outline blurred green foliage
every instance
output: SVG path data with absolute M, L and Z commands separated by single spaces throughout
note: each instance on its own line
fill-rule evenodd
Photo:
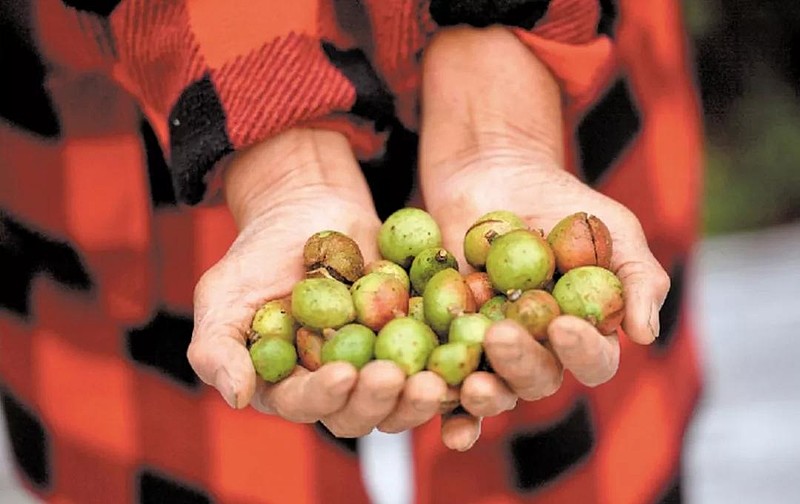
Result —
M 684 0 L 683 4 L 688 28 L 693 41 L 696 70 L 704 107 L 706 140 L 706 177 L 704 211 L 704 231 L 708 235 L 760 228 L 800 219 L 800 71 L 800 2 L 783 2 L 779 0 Z

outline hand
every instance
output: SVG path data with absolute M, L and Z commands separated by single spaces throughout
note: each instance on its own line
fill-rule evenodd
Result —
M 245 345 L 246 337 L 254 312 L 265 302 L 288 295 L 294 283 L 303 278 L 302 249 L 307 237 L 320 230 L 333 229 L 346 233 L 358 243 L 367 262 L 377 258 L 376 237 L 380 224 L 368 189 L 346 139 L 337 133 L 302 130 L 287 132 L 235 156 L 225 168 L 225 197 L 241 232 L 225 256 L 202 276 L 195 289 L 195 329 L 187 355 L 192 367 L 204 382 L 215 387 L 232 407 L 241 408 L 249 405 L 265 413 L 278 415 L 289 421 L 307 423 L 320 421 L 337 437 L 356 437 L 364 435 L 377 427 L 390 432 L 405 430 L 421 424 L 435 416 L 448 393 L 445 383 L 433 373 L 422 372 L 407 380 L 403 372 L 391 362 L 372 361 L 359 372 L 348 363 L 330 363 L 312 373 L 298 366 L 290 376 L 274 386 L 257 377 Z
M 624 331 L 634 343 L 650 344 L 658 334 L 658 313 L 669 288 L 669 277 L 652 255 L 639 222 L 626 207 L 597 192 L 563 170 L 563 144 L 559 89 L 548 71 L 513 35 L 501 28 L 484 29 L 458 28 L 444 31 L 427 47 L 423 73 L 420 183 L 426 208 L 443 227 L 444 246 L 458 256 L 460 264 L 469 269 L 462 255 L 463 235 L 476 218 L 487 212 L 500 209 L 512 210 L 524 218 L 531 228 L 549 231 L 560 218 L 580 210 L 595 214 L 609 226 L 615 244 L 611 268 L 622 281 L 626 299 Z M 454 449 L 466 450 L 479 438 L 481 417 L 493 416 L 515 407 L 518 399 L 532 401 L 557 392 L 565 369 L 586 386 L 597 386 L 613 378 L 619 365 L 620 349 L 617 335 L 601 335 L 590 323 L 572 316 L 560 316 L 550 324 L 547 344 L 536 343 L 522 327 L 512 321 L 497 322 L 486 334 L 484 348 L 496 374 L 477 372 L 468 377 L 461 386 L 461 403 L 468 414 L 443 418 L 442 433 L 445 444 Z

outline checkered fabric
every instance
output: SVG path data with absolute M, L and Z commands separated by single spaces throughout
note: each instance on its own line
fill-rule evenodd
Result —
M 248 410 L 234 411 L 194 376 L 185 355 L 192 328 L 192 288 L 202 273 L 223 255 L 236 234 L 230 215 L 218 201 L 219 179 L 213 167 L 224 155 L 294 126 L 321 126 L 343 132 L 351 141 L 383 216 L 402 205 L 411 185 L 415 158 L 420 57 L 432 33 L 447 24 L 505 25 L 550 68 L 564 92 L 569 169 L 638 214 L 657 256 L 672 274 L 673 288 L 662 314 L 662 339 L 646 349 L 623 342 L 620 374 L 606 386 L 587 390 L 568 376 L 560 393 L 485 422 L 481 441 L 467 454 L 448 452 L 440 443 L 438 419 L 413 432 L 416 498 L 419 504 L 551 502 L 611 503 L 674 502 L 679 498 L 680 443 L 698 395 L 700 382 L 688 300 L 683 295 L 688 253 L 696 238 L 701 174 L 701 127 L 678 1 L 508 0 L 304 0 L 265 2 L 238 0 L 46 0 L 14 1 L 0 6 L 0 186 L 0 396 L 20 480 L 36 495 L 53 503 L 367 503 L 358 468 L 357 442 L 335 439 L 318 425 L 295 425 Z

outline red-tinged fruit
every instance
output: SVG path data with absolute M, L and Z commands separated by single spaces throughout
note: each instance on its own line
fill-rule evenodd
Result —
M 381 259 L 372 262 L 365 267 L 364 271 L 364 275 L 375 272 L 388 274 L 397 277 L 403 284 L 406 291 L 410 290 L 411 285 L 408 273 L 399 265 L 391 261 L 385 259 Z
M 390 274 L 375 272 L 364 276 L 357 280 L 350 289 L 358 323 L 362 324 L 374 331 L 379 331 L 386 323 L 399 316 L 405 316 L 408 312 L 409 292 L 398 278 Z
M 321 356 L 322 348 L 325 342 L 324 338 L 319 334 L 307 328 L 299 328 L 296 334 L 296 345 L 299 361 L 302 366 L 310 371 L 316 371 L 322 364 L 322 360 Z
M 465 280 L 471 291 L 475 300 L 477 307 L 480 308 L 495 295 L 495 293 L 490 281 L 487 273 L 483 272 L 472 272 L 465 276 Z
M 605 335 L 612 334 L 620 325 L 624 317 L 625 302 L 622 283 L 614 273 L 606 269 L 596 266 L 584 266 L 570 270 L 559 279 L 553 290 L 553 296 L 558 303 L 562 313 L 576 316 L 585 319 L 594 325 L 600 333 Z
M 554 252 L 557 267 L 560 272 L 565 273 L 575 268 L 583 266 L 598 266 L 606 269 L 610 268 L 613 249 L 613 242 L 608 228 L 598 217 L 582 212 L 578 212 L 559 221 L 549 233 L 547 239 Z
M 454 269 L 450 268 L 439 272 L 430 279 L 423 295 L 424 319 L 441 338 L 446 336 L 451 322 L 455 317 L 464 313 L 474 313 L 476 309 L 475 299 L 463 276 Z
M 547 339 L 547 329 L 551 321 L 560 315 L 561 311 L 556 299 L 549 293 L 543 290 L 529 290 L 521 293 L 517 299 L 508 303 L 505 313 L 506 317 L 519 323 L 538 341 L 543 341 Z

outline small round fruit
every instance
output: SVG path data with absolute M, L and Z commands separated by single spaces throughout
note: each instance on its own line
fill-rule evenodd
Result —
M 374 358 L 374 348 L 376 337 L 375 333 L 368 327 L 358 324 L 349 324 L 342 327 L 336 331 L 332 338 L 327 341 L 323 345 L 321 355 L 323 364 L 338 361 L 342 361 L 349 362 L 358 369 L 360 369 Z
M 290 342 L 294 341 L 295 335 L 298 325 L 291 314 L 291 299 L 288 297 L 270 301 L 266 303 L 257 311 L 250 327 L 256 336 L 250 341 L 253 343 L 262 337 L 280 337 Z
M 356 316 L 354 305 L 348 287 L 344 284 L 336 280 L 325 278 L 311 278 L 302 280 L 296 283 L 293 289 L 291 298 L 292 314 L 298 322 L 310 328 L 320 330 L 327 328 L 338 328 L 354 320 Z
M 502 295 L 498 295 L 493 297 L 482 306 L 479 311 L 482 314 L 486 316 L 493 321 L 498 321 L 506 318 L 505 313 L 507 302 L 506 296 Z
M 299 360 L 301 365 L 310 371 L 314 371 L 322 366 L 322 359 L 321 354 L 324 341 L 323 337 L 319 334 L 307 328 L 301 327 L 296 334 L 296 346 Z
M 426 285 L 433 276 L 440 271 L 450 268 L 459 270 L 458 262 L 454 256 L 444 248 L 435 247 L 423 250 L 415 257 L 411 265 L 409 273 L 411 284 L 416 294 L 423 295 Z
M 465 276 L 465 279 L 471 291 L 476 302 L 476 306 L 480 308 L 493 297 L 495 293 L 488 276 L 485 272 L 472 272 Z
M 480 217 L 470 228 L 465 235 L 463 246 L 465 258 L 470 265 L 479 270 L 485 267 L 486 259 L 491 243 L 496 238 L 516 229 L 526 229 L 526 224 L 522 219 L 512 212 L 501 210 L 488 213 Z
M 410 317 L 402 317 L 394 319 L 388 323 L 379 331 L 375 343 L 375 358 L 382 360 L 391 360 L 409 376 L 414 374 L 424 369 L 429 356 L 438 343 L 436 336 L 426 324 Z
M 315 233 L 305 243 L 303 253 L 305 271 L 310 271 L 322 268 L 326 269 L 333 278 L 346 283 L 352 283 L 363 274 L 364 261 L 363 256 L 357 243 L 349 237 L 338 231 L 327 230 Z
M 595 325 L 601 334 L 611 334 L 618 328 L 624 316 L 624 309 L 625 305 L 622 284 L 613 272 L 597 266 L 584 266 L 570 270 L 561 277 L 553 289 L 553 295 L 563 313 L 576 316 L 584 319 Z
M 356 281 L 350 289 L 356 313 L 356 320 L 360 323 L 375 331 L 379 330 L 389 321 L 398 316 L 404 316 L 408 310 L 409 294 L 400 280 L 395 276 L 377 272 L 365 275 Z
M 276 383 L 288 376 L 292 372 L 296 365 L 297 359 L 297 353 L 293 344 L 283 338 L 277 337 L 266 337 L 258 340 L 249 350 L 252 362 L 257 373 L 264 380 L 272 383 Z
M 474 313 L 472 314 L 464 314 L 455 318 L 450 325 L 448 335 L 448 342 L 458 342 L 470 344 L 482 344 L 486 332 L 492 324 L 492 320 L 480 313 Z
M 455 269 L 450 268 L 439 272 L 430 279 L 423 295 L 424 319 L 436 333 L 444 337 L 447 333 L 452 319 L 463 313 L 474 313 L 476 309 L 475 300 L 465 280 Z
M 420 296 L 416 296 L 409 299 L 408 316 L 418 320 L 425 323 L 424 313 L 424 309 L 423 298 Z
M 547 329 L 551 321 L 555 318 L 560 315 L 560 309 L 558 304 L 554 297 L 549 293 L 543 290 L 530 290 L 524 292 L 514 301 L 509 302 L 506 308 L 506 318 L 514 320 L 524 327 L 537 341 L 543 341 L 547 339 Z
M 466 377 L 477 369 L 479 365 L 482 351 L 480 345 L 463 343 L 464 342 L 451 342 L 436 347 L 431 353 L 426 366 L 428 370 L 432 371 L 441 377 L 447 383 L 452 386 L 460 385 Z
M 539 233 L 527 230 L 514 230 L 494 240 L 487 256 L 486 268 L 490 281 L 495 289 L 500 292 L 507 292 L 513 290 L 527 290 L 540 288 L 546 284 L 553 276 L 555 268 L 555 261 L 552 249 Z
M 396 211 L 385 220 L 378 233 L 378 244 L 380 253 L 382 257 L 398 264 L 404 268 L 409 268 L 415 256 L 427 248 L 440 247 L 442 243 L 442 237 L 440 228 L 431 215 L 423 210 L 416 208 L 404 208 Z
M 364 270 L 364 275 L 371 273 L 385 273 L 397 277 L 403 284 L 405 290 L 410 291 L 411 286 L 408 273 L 399 265 L 391 261 L 384 259 L 371 262 Z
M 598 218 L 585 212 L 579 212 L 566 217 L 558 222 L 547 236 L 547 240 L 553 250 L 557 267 L 560 272 L 565 273 L 574 268 L 584 266 L 599 266 L 607 269 L 610 267 L 613 248 L 610 232 L 604 223 Z

